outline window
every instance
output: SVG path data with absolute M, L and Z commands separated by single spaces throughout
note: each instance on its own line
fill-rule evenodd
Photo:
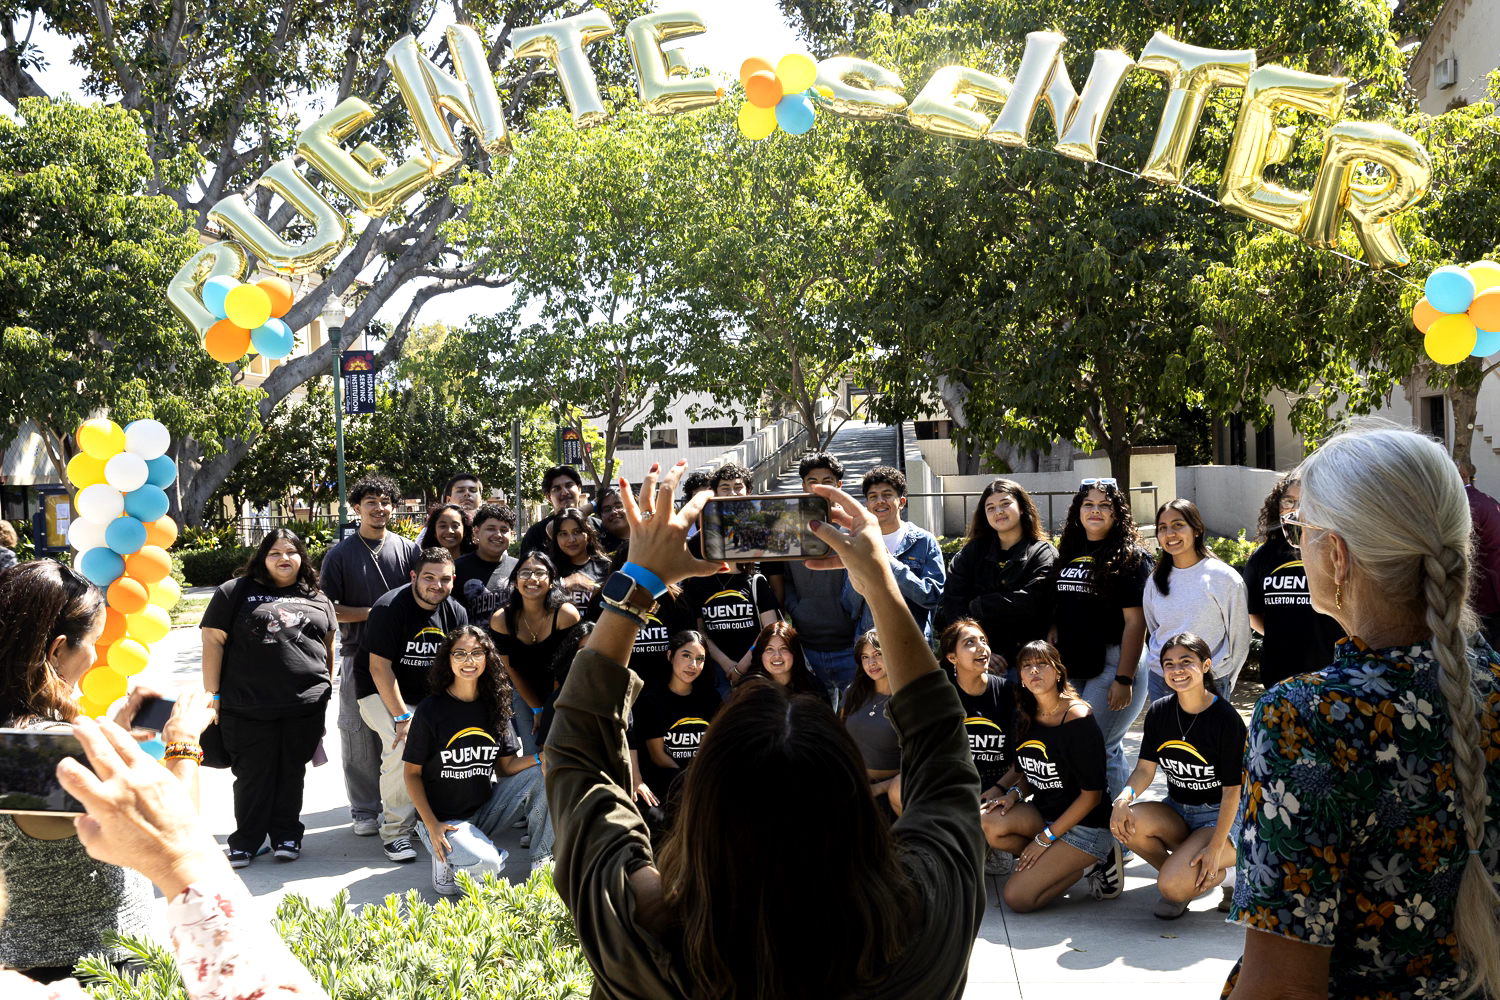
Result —
M 1228 459 L 1225 464 L 1241 466 L 1246 464 L 1247 451 L 1246 444 L 1246 425 L 1242 414 L 1230 414 L 1228 425 Z
M 1274 426 L 1268 426 L 1257 430 L 1255 437 L 1255 463 L 1257 468 L 1273 470 L 1276 468 L 1275 449 L 1275 437 Z
M 689 429 L 689 447 L 729 447 L 741 443 L 744 438 L 743 428 L 736 426 L 722 427 L 694 428 Z
M 650 437 L 650 448 L 655 449 L 678 449 L 678 433 L 676 429 L 667 429 L 665 430 L 652 430 Z
M 1447 428 L 1446 397 L 1441 395 L 1435 395 L 1422 398 L 1422 414 L 1423 430 L 1441 442 L 1447 443 Z
M 951 438 L 951 428 L 952 422 L 947 420 L 914 421 L 915 436 L 917 440 L 942 440 Z
M 634 432 L 624 431 L 618 433 L 615 444 L 615 451 L 641 450 L 643 446 L 642 437 L 638 430 Z

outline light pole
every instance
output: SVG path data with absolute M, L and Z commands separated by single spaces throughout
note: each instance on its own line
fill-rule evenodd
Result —
M 347 311 L 338 295 L 330 295 L 322 311 L 322 321 L 331 346 L 336 436 L 336 460 L 339 516 L 336 534 L 336 541 L 342 541 L 348 519 L 346 485 L 345 485 L 341 356 L 342 328 Z

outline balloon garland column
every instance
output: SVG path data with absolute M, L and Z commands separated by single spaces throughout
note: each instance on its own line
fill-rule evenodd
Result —
M 69 545 L 79 553 L 74 564 L 79 573 L 107 593 L 106 625 L 97 645 L 97 663 L 80 681 L 82 711 L 88 716 L 100 716 L 127 691 L 127 678 L 143 671 L 149 662 L 149 647 L 167 636 L 171 623 L 168 611 L 180 601 L 181 589 L 170 575 L 171 563 L 167 550 L 176 540 L 179 526 L 166 515 L 170 504 L 164 488 L 176 480 L 176 464 L 165 454 L 171 442 L 167 428 L 156 420 L 138 420 L 122 428 L 106 417 L 84 421 L 75 435 L 81 452 L 68 463 L 67 475 L 76 488 L 75 517 L 68 530 Z

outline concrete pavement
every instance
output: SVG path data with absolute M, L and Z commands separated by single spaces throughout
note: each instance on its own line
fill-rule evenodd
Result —
M 1152 869 L 1138 860 L 1127 867 L 1126 893 L 1114 901 L 1094 901 L 1081 881 L 1069 895 L 1040 913 L 1018 915 L 999 903 L 998 880 L 988 879 L 989 901 L 971 962 L 967 1000 L 1095 1000 L 1104 988 L 1113 1000 L 1203 1000 L 1215 996 L 1241 950 L 1244 932 L 1226 924 L 1214 908 L 1218 892 L 1193 903 L 1188 914 L 1175 921 L 1160 921 L 1151 914 L 1157 900 Z M 331 704 L 325 743 L 330 763 L 309 770 L 303 818 L 307 828 L 301 860 L 283 864 L 264 854 L 240 873 L 268 919 L 282 895 L 295 892 L 319 903 L 329 902 L 340 889 L 348 889 L 354 904 L 382 901 L 386 895 L 415 888 L 430 902 L 438 898 L 430 886 L 430 861 L 423 850 L 414 864 L 394 865 L 383 856 L 378 837 L 360 838 L 352 835 L 339 765 L 336 720 Z M 152 663 L 140 680 L 166 691 L 197 684 L 200 648 L 197 628 L 182 628 L 154 647 Z M 202 771 L 202 813 L 221 844 L 233 828 L 231 778 L 227 771 Z M 511 853 L 506 876 L 520 881 L 529 870 L 516 830 L 507 832 L 499 844 Z M 1135 756 L 1139 733 L 1128 736 L 1128 754 Z

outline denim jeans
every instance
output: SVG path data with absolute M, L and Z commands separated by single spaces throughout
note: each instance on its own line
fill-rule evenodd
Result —
M 361 718 L 356 696 L 353 657 L 341 660 L 338 682 L 339 707 L 337 721 L 339 731 L 341 764 L 351 816 L 355 820 L 378 819 L 381 811 L 380 781 L 380 763 L 381 759 L 379 738 Z
M 509 777 L 497 772 L 497 780 L 489 800 L 473 815 L 462 820 L 450 819 L 445 822 L 460 826 L 463 833 L 461 845 L 454 832 L 447 835 L 451 850 L 448 863 L 455 868 L 468 870 L 477 877 L 485 870 L 499 871 L 504 862 L 493 842 L 499 831 L 507 829 L 518 819 L 525 818 L 530 839 L 530 857 L 533 862 L 551 857 L 554 835 L 546 803 L 542 768 L 536 765 Z M 430 837 L 424 823 L 417 823 L 417 835 L 431 853 Z M 493 869 L 480 869 L 476 874 L 473 865 L 494 864 Z
M 531 755 L 537 753 L 540 748 L 537 746 L 533 728 L 538 717 L 531 709 L 519 692 L 513 688 L 513 724 L 525 755 Z
M 828 652 L 819 651 L 804 647 L 803 651 L 808 667 L 827 687 L 831 695 L 837 700 L 855 678 L 857 667 L 852 648 Z
M 1142 682 L 1142 671 L 1137 671 L 1136 682 L 1131 688 L 1131 699 L 1128 707 L 1114 712 L 1108 707 L 1108 693 L 1118 669 L 1121 650 L 1120 645 L 1112 645 L 1105 648 L 1104 670 L 1096 677 L 1082 682 L 1078 693 L 1089 704 L 1103 735 L 1106 755 L 1106 777 L 1109 801 L 1124 787 L 1132 770 L 1122 747 L 1123 738 L 1140 714 L 1147 700 L 1147 687 Z

